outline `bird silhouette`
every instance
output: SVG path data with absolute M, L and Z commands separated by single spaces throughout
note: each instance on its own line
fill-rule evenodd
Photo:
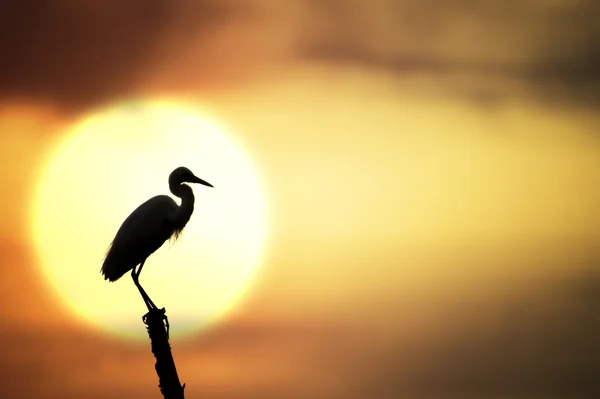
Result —
M 101 268 L 104 279 L 112 282 L 116 281 L 131 269 L 131 276 L 143 299 L 149 311 L 157 309 L 139 282 L 139 276 L 147 258 L 164 244 L 167 240 L 172 238 L 177 239 L 188 222 L 193 212 L 195 199 L 191 187 L 183 183 L 196 183 L 211 187 L 211 184 L 197 177 L 187 167 L 178 167 L 169 175 L 169 187 L 171 192 L 182 200 L 179 206 L 172 198 L 166 195 L 159 195 L 152 198 L 142 204 L 129 215 L 120 227 L 108 249 Z

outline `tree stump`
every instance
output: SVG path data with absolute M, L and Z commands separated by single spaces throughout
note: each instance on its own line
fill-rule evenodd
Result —
M 185 384 L 181 385 L 179 379 L 172 354 L 169 342 L 169 325 L 166 313 L 165 308 L 160 309 L 153 309 L 143 316 L 142 320 L 146 326 L 151 342 L 151 346 L 152 352 L 156 360 L 155 369 L 159 379 L 159 387 L 164 399 L 184 399 L 184 392 Z

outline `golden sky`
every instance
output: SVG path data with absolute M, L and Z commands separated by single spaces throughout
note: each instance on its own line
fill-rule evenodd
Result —
M 27 222 L 35 181 L 52 149 L 70 125 L 97 108 L 134 97 L 180 98 L 203 105 L 227 125 L 253 157 L 264 185 L 271 219 L 268 247 L 260 277 L 235 315 L 218 328 L 172 347 L 181 380 L 187 383 L 186 398 L 384 398 L 406 394 L 416 398 L 496 397 L 587 398 L 600 391 L 594 376 L 600 350 L 597 340 L 600 281 L 600 124 L 597 62 L 599 5 L 592 1 L 374 1 L 276 2 L 272 0 L 235 1 L 79 1 L 61 0 L 12 7 L 0 16 L 0 160 L 0 221 L 1 376 L 5 398 L 160 398 L 148 343 L 136 345 L 113 340 L 81 325 L 59 310 L 37 269 Z

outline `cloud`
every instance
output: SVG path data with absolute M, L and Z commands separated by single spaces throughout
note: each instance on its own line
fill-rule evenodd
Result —
M 129 347 L 110 342 L 100 337 L 87 334 L 65 326 L 61 328 L 40 327 L 36 329 L 19 327 L 11 323 L 5 324 L 0 334 L 0 350 L 3 354 L 0 366 L 3 397 L 67 398 L 84 396 L 97 398 L 114 397 L 115 393 L 135 398 L 146 397 L 155 391 L 157 383 L 149 347 Z
M 391 72 L 404 79 L 417 74 L 440 77 L 461 76 L 499 80 L 515 80 L 539 96 L 553 95 L 556 99 L 590 101 L 600 101 L 600 29 L 595 21 L 600 15 L 600 7 L 597 2 L 590 1 L 549 3 L 535 0 L 502 2 L 484 1 L 476 2 L 431 0 L 424 2 L 409 1 L 395 2 L 382 0 L 369 2 L 361 0 L 345 1 L 330 0 L 322 2 L 311 2 L 312 6 L 306 10 L 307 17 L 297 44 L 297 57 L 302 60 L 339 65 L 352 65 Z
M 405 346 L 400 346 L 379 360 L 380 368 L 361 389 L 391 392 L 395 394 L 410 392 L 417 397 L 488 397 L 492 394 L 501 394 L 509 397 L 574 398 L 589 399 L 600 395 L 600 383 L 595 375 L 599 363 L 600 344 L 596 338 L 600 327 L 600 316 L 597 311 L 600 301 L 600 259 L 591 260 L 590 267 L 585 272 L 577 273 L 530 289 L 527 295 L 515 295 L 507 300 L 501 312 L 494 316 L 495 321 L 487 325 L 477 320 L 473 320 L 455 330 L 449 327 L 441 332 L 439 341 L 430 343 L 420 356 L 421 360 L 408 375 L 401 372 L 406 363 Z
M 147 90 L 166 92 L 183 89 L 206 92 L 210 88 L 236 87 L 246 79 L 273 78 L 272 69 L 258 77 L 255 72 L 271 60 L 278 62 L 282 73 L 290 66 L 311 66 L 360 67 L 375 73 L 391 73 L 401 80 L 424 75 L 431 76 L 466 96 L 496 100 L 507 95 L 519 95 L 513 88 L 499 88 L 498 82 L 511 81 L 541 99 L 551 97 L 554 101 L 599 103 L 600 95 L 600 28 L 596 22 L 600 14 L 600 5 L 593 0 L 544 2 L 536 0 L 498 2 L 492 1 L 437 0 L 419 1 L 363 0 L 289 1 L 284 4 L 273 0 L 225 1 L 210 0 L 169 2 L 164 0 L 117 2 L 59 0 L 51 3 L 38 0 L 27 0 L 7 7 L 0 16 L 0 50 L 4 56 L 0 69 L 0 97 L 30 101 L 48 101 L 64 108 L 82 108 Z M 443 80 L 461 78 L 460 85 Z
M 517 293 L 507 293 L 504 306 L 495 310 L 465 301 L 451 305 L 440 303 L 439 307 L 462 318 L 451 323 L 449 317 L 423 334 L 405 334 L 420 320 L 408 318 L 385 334 L 366 320 L 362 327 L 298 320 L 293 325 L 270 322 L 230 322 L 192 342 L 172 344 L 181 380 L 186 382 L 188 395 L 219 398 L 264 397 L 362 398 L 367 397 L 462 398 L 491 396 L 592 399 L 600 394 L 600 386 L 595 375 L 600 351 L 597 336 L 600 320 L 597 309 L 600 304 L 600 271 L 597 259 L 590 257 L 589 267 L 580 273 L 568 272 L 566 276 L 533 286 L 527 285 Z M 95 336 L 66 329 L 20 329 L 6 325 L 0 336 L 4 392 L 13 397 L 65 398 L 76 397 L 108 398 L 118 394 L 136 398 L 159 394 L 148 345 L 130 347 Z M 480 307 L 494 314 L 475 315 L 468 306 Z M 401 309 L 397 314 L 388 316 L 397 321 L 403 317 Z
M 182 4 L 164 0 L 137 0 L 125 2 L 111 1 L 84 1 L 59 0 L 50 2 L 40 0 L 28 0 L 20 2 L 12 2 L 4 6 L 0 15 L 0 52 L 3 56 L 0 65 L 0 97 L 27 101 L 48 101 L 60 107 L 83 107 L 124 95 L 135 93 L 137 85 L 147 68 L 151 67 L 159 52 L 163 38 L 173 23 L 180 19 Z M 201 26 L 206 33 L 217 22 L 227 17 L 227 9 L 218 5 L 217 1 L 203 0 L 194 2 L 194 26 Z

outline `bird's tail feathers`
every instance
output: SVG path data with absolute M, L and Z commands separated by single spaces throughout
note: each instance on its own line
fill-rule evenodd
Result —
M 109 251 L 105 257 L 103 264 L 100 271 L 103 276 L 105 280 L 112 282 L 116 281 L 124 275 L 130 268 L 123 267 L 122 263 L 114 260 L 114 256 L 111 256 L 110 248 L 109 246 Z

